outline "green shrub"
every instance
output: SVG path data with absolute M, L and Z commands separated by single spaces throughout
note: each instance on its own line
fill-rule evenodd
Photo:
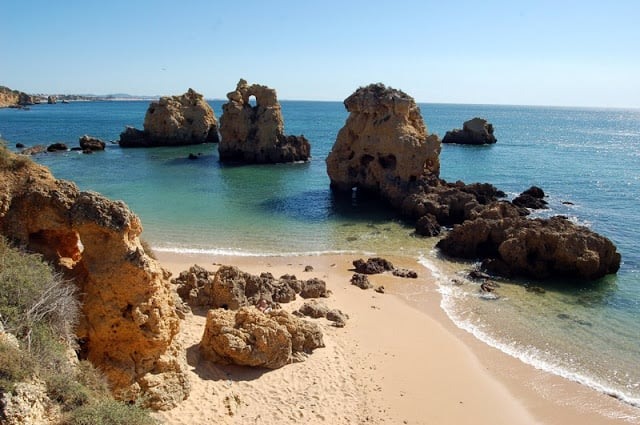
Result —
M 9 344 L 5 343 L 0 343 L 0 393 L 9 393 L 13 391 L 17 383 L 25 381 L 36 373 L 37 363 L 33 357 L 27 353 L 25 353 Z
M 155 425 L 158 423 L 146 411 L 134 405 L 128 405 L 114 400 L 104 399 L 94 404 L 90 404 L 80 407 L 72 412 L 67 422 L 70 425 Z
M 151 258 L 155 260 L 157 260 L 157 258 L 151 246 L 147 240 L 141 238 L 140 241 L 142 247 L 147 255 Z

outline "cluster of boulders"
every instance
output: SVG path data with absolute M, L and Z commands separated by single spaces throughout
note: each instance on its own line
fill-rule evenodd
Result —
M 484 266 L 495 273 L 511 276 L 571 276 L 588 279 L 594 279 L 619 270 L 620 257 L 610 240 L 565 219 L 542 219 L 532 220 L 525 218 L 531 208 L 545 208 L 544 191 L 534 186 L 510 202 L 504 199 L 506 194 L 489 184 L 456 182 L 449 183 L 439 178 L 439 164 L 440 142 L 436 135 L 428 135 L 418 107 L 413 99 L 405 93 L 378 83 L 360 88 L 345 100 L 345 106 L 350 114 L 326 160 L 332 190 L 337 194 L 376 194 L 407 217 L 416 221 L 416 233 L 433 237 L 440 233 L 442 226 L 453 226 L 453 230 L 438 245 L 445 254 L 458 257 L 486 259 Z M 483 119 L 474 119 L 465 123 L 464 134 L 474 142 L 494 143 L 493 127 Z
M 204 306 L 210 309 L 207 315 L 206 328 L 200 344 L 200 351 L 204 357 L 217 363 L 278 368 L 290 362 L 304 360 L 304 356 L 316 348 L 324 346 L 321 330 L 317 324 L 305 321 L 281 309 L 280 303 L 292 302 L 298 294 L 303 298 L 328 297 L 326 283 L 318 278 L 299 280 L 293 275 L 284 275 L 277 280 L 269 273 L 262 273 L 258 276 L 244 272 L 233 266 L 220 266 L 216 272 L 209 271 L 199 266 L 195 265 L 172 280 L 180 297 L 191 306 Z M 344 327 L 346 317 L 338 312 L 333 312 L 334 323 Z

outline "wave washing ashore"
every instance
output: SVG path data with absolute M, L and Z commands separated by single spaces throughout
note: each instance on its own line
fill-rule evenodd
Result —
M 640 224 L 636 211 L 640 205 L 640 111 L 498 106 L 420 105 L 430 131 L 441 135 L 473 116 L 485 116 L 495 125 L 498 144 L 486 147 L 443 146 L 440 175 L 448 181 L 489 182 L 513 195 L 534 184 L 546 189 L 551 207 L 545 214 L 564 214 L 614 240 L 624 261 L 618 274 L 587 285 L 573 282 L 551 282 L 543 284 L 544 293 L 527 291 L 522 284 L 501 283 L 498 300 L 482 299 L 475 284 L 455 285 L 450 284 L 469 265 L 442 261 L 433 253 L 431 242 L 412 236 L 412 229 L 387 210 L 371 204 L 336 200 L 331 195 L 324 161 L 347 115 L 340 102 L 281 102 L 287 131 L 310 139 L 313 161 L 303 164 L 237 167 L 220 165 L 215 145 L 128 151 L 110 145 L 103 154 L 85 155 L 70 153 L 37 157 L 59 177 L 75 181 L 81 188 L 95 190 L 128 203 L 145 224 L 145 236 L 158 251 L 248 255 L 301 255 L 311 253 L 370 253 L 418 258 L 441 278 L 442 307 L 457 325 L 492 345 L 531 364 L 582 383 L 634 405 L 640 405 L 640 351 L 637 321 L 640 316 L 640 250 L 635 244 L 635 233 Z M 126 125 L 140 126 L 148 103 L 144 102 L 38 105 L 29 111 L 0 110 L 0 134 L 12 143 L 36 144 L 58 141 L 74 142 L 84 133 L 114 141 Z M 421 300 L 420 290 L 413 288 L 405 294 L 411 303 Z M 199 161 L 188 161 L 188 153 L 201 153 Z M 221 102 L 213 102 L 218 117 Z

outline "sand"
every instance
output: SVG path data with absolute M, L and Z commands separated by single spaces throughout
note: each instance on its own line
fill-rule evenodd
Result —
M 353 272 L 351 262 L 359 256 L 328 255 L 281 257 L 241 257 L 164 253 L 158 254 L 160 262 L 175 275 L 195 264 L 214 270 L 221 264 L 238 266 L 241 270 L 256 274 L 267 271 L 277 277 L 286 274 L 295 274 L 300 280 L 315 277 L 325 280 L 333 295 L 323 300 L 329 307 L 340 309 L 350 317 L 345 328 L 335 328 L 325 319 L 314 319 L 323 329 L 325 347 L 317 349 L 302 362 L 290 364 L 276 370 L 216 365 L 199 358 L 198 346 L 204 327 L 206 310 L 195 310 L 182 321 L 180 337 L 187 352 L 191 390 L 190 397 L 172 410 L 154 414 L 157 419 L 168 424 L 511 424 L 592 424 L 639 423 L 638 410 L 588 388 L 535 369 L 483 344 L 453 325 L 440 308 L 436 283 L 430 273 L 415 261 L 407 258 L 390 258 L 396 265 L 413 269 L 419 273 L 418 279 L 402 279 L 389 274 L 369 276 L 375 286 L 384 285 L 385 293 L 361 289 L 348 283 Z M 411 291 L 412 286 L 422 294 L 409 302 L 401 295 Z M 296 310 L 304 300 L 299 299 L 282 307 L 289 311 Z M 313 272 L 303 272 L 306 265 L 313 266 Z

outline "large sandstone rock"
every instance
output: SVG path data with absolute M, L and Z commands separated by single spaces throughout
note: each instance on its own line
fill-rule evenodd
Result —
M 276 91 L 266 86 L 256 84 L 250 85 L 242 78 L 237 85 L 236 90 L 227 94 L 228 102 L 223 105 L 223 114 L 220 120 L 221 141 L 219 147 L 220 160 L 224 162 L 261 163 L 277 163 L 299 161 L 307 161 L 310 157 L 310 144 L 304 136 L 285 136 L 284 131 L 284 125 L 280 105 L 277 100 Z M 255 97 L 255 106 L 251 105 L 250 101 L 251 97 Z
M 615 273 L 619 269 L 621 257 L 610 240 L 584 227 L 576 225 L 562 217 L 558 216 L 548 219 L 527 219 L 522 217 L 498 219 L 487 219 L 481 218 L 467 221 L 455 227 L 436 245 L 446 254 L 451 256 L 472 259 L 481 258 L 485 269 L 494 273 L 509 276 L 525 276 L 541 279 L 555 276 L 585 279 L 596 279 L 610 273 Z
M 345 100 L 344 104 L 349 113 L 346 123 L 339 132 L 335 143 L 326 161 L 332 189 L 336 191 L 349 193 L 354 189 L 380 194 L 382 197 L 393 201 L 403 197 L 406 186 L 427 174 L 438 176 L 440 167 L 439 159 L 440 141 L 436 135 L 428 135 L 420 111 L 413 98 L 402 91 L 386 87 L 382 84 L 373 84 L 366 87 L 361 87 Z
M 207 143 L 215 143 L 219 141 L 218 124 L 213 110 L 201 95 L 190 88 L 187 92 L 179 96 L 162 97 L 156 102 L 152 102 L 147 109 L 144 122 L 144 131 L 127 129 L 121 134 L 119 143 L 123 147 L 138 147 L 161 146 L 188 145 Z
M 463 123 L 463 130 L 457 129 L 447 132 L 443 138 L 442 143 L 469 144 L 475 145 L 488 144 L 492 144 L 498 142 L 494 135 L 494 130 L 493 125 L 489 123 L 484 119 L 476 117 Z
M 12 162 L 13 155 L 7 152 L 9 158 L 0 169 L 0 233 L 29 250 L 40 253 L 76 284 L 83 295 L 81 322 L 77 332 L 83 356 L 104 372 L 116 397 L 125 400 L 140 400 L 151 408 L 171 408 L 188 396 L 188 382 L 184 369 L 184 355 L 175 337 L 179 329 L 179 321 L 175 308 L 167 273 L 145 253 L 139 238 L 142 228 L 139 218 L 131 212 L 124 203 L 111 201 L 96 193 L 79 191 L 73 183 L 55 179 L 46 168 L 24 160 Z
M 17 90 L 13 90 L 7 87 L 0 86 L 0 108 L 7 107 L 22 107 L 32 105 L 39 102 L 38 98 Z
M 204 358 L 220 364 L 234 364 L 238 365 L 262 367 L 273 369 L 279 368 L 291 362 L 303 360 L 302 353 L 311 353 L 313 349 L 324 346 L 322 333 L 316 324 L 300 319 L 283 310 L 271 311 L 265 314 L 252 307 L 244 307 L 236 311 L 220 309 L 215 309 L 208 312 L 205 330 L 200 345 L 200 351 Z

